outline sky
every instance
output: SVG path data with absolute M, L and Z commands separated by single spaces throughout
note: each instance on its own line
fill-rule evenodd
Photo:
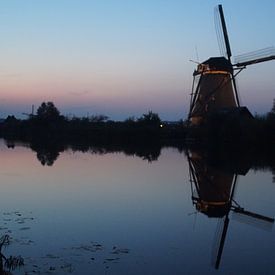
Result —
M 163 120 L 172 120 L 185 119 L 188 114 L 193 72 L 197 65 L 189 60 L 202 62 L 210 57 L 220 55 L 214 24 L 214 7 L 222 3 L 226 20 L 232 52 L 236 55 L 275 45 L 275 1 L 271 0 L 226 0 L 222 1 L 210 0 L 138 0 L 0 0 L 0 118 L 12 114 L 18 117 L 24 117 L 23 113 L 30 113 L 33 104 L 36 108 L 44 101 L 53 101 L 62 114 L 67 115 L 85 116 L 96 114 L 104 114 L 115 120 L 123 120 L 130 116 L 138 117 L 150 110 L 158 113 Z M 263 63 L 249 66 L 238 77 L 237 81 L 242 105 L 246 106 L 254 113 L 264 113 L 270 111 L 275 94 L 274 80 L 275 72 L 275 60 Z

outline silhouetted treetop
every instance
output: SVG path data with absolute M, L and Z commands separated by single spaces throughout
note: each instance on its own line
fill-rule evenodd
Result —
M 55 120 L 59 118 L 60 118 L 60 113 L 58 109 L 55 106 L 53 102 L 46 102 L 48 103 L 43 102 L 39 107 L 37 110 L 37 118 L 45 120 Z
M 89 121 L 92 122 L 96 123 L 103 122 L 107 121 L 109 117 L 105 115 L 94 115 L 89 117 Z
M 161 121 L 158 114 L 156 113 L 152 113 L 154 112 L 150 111 L 147 113 L 142 115 L 142 117 L 138 119 L 138 123 L 139 122 L 150 125 L 154 125 L 159 126 L 161 122 Z
M 275 99 L 273 99 L 273 104 L 271 109 L 270 112 L 267 113 L 267 117 L 268 121 L 272 123 L 273 125 L 275 118 Z
M 275 99 L 273 99 L 273 105 L 271 111 L 271 112 L 275 114 Z

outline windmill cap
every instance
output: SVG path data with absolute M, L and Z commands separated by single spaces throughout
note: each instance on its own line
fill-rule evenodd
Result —
M 226 71 L 232 73 L 233 70 L 232 65 L 229 60 L 224 57 L 211 57 L 202 63 L 203 65 L 207 65 L 209 69 L 209 70 Z

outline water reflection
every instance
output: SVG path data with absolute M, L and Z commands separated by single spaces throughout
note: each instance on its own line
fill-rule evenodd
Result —
M 102 155 L 109 153 L 123 152 L 127 156 L 135 156 L 140 158 L 149 162 L 157 161 L 161 153 L 161 145 L 157 143 L 149 144 L 145 145 L 125 144 L 108 144 L 91 145 L 83 143 L 84 144 L 66 144 L 56 140 L 52 141 L 45 141 L 42 143 L 39 141 L 34 141 L 31 143 L 24 143 L 16 141 L 6 141 L 6 146 L 9 148 L 14 148 L 17 146 L 22 146 L 31 148 L 36 154 L 38 161 L 44 166 L 52 166 L 58 158 L 60 154 L 66 150 L 71 150 L 74 152 L 79 151 L 85 153 L 85 152 Z
M 52 166 L 57 159 L 58 159 L 60 152 L 64 152 L 64 148 L 60 146 L 53 145 L 51 144 L 47 146 L 47 144 L 43 146 L 42 146 L 38 144 L 31 144 L 30 147 L 32 150 L 36 152 L 37 156 L 37 158 L 44 167 L 44 165 L 51 166 Z
M 108 145 L 102 146 L 82 144 L 36 143 L 31 144 L 16 142 L 3 144 L 3 139 L 0 144 L 1 170 L 1 193 L 0 206 L 3 211 L 17 214 L 6 215 L 0 233 L 10 229 L 14 243 L 4 254 L 18 255 L 23 252 L 25 263 L 24 270 L 31 274 L 36 266 L 35 273 L 46 274 L 50 273 L 65 274 L 65 269 L 74 274 L 107 274 L 138 274 L 212 274 L 217 272 L 209 263 L 208 255 L 211 255 L 212 239 L 217 223 L 220 227 L 214 243 L 214 265 L 222 274 L 241 274 L 262 273 L 274 269 L 274 233 L 264 232 L 248 226 L 234 223 L 234 219 L 247 223 L 254 223 L 264 229 L 270 229 L 273 223 L 275 186 L 271 183 L 272 179 L 271 169 L 275 165 L 271 154 L 265 154 L 267 158 L 257 155 L 238 154 L 234 156 L 221 151 L 189 149 L 186 157 L 180 146 L 162 149 L 158 143 L 146 146 Z M 190 171 L 192 191 L 192 200 L 199 215 L 191 216 L 194 208 L 190 200 L 190 183 L 186 184 Z M 23 219 L 17 210 L 32 214 Z M 31 221 L 31 226 L 22 225 Z M 194 216 L 196 220 L 196 229 L 194 225 Z
M 249 165 L 244 162 L 236 162 L 229 166 L 222 162 L 222 160 L 217 161 L 217 159 L 209 158 L 208 155 L 198 151 L 187 151 L 187 155 L 189 166 L 189 174 L 191 187 L 192 201 L 195 206 L 197 211 L 202 213 L 211 218 L 218 218 L 221 222 L 215 238 L 213 261 L 216 269 L 219 268 L 222 256 L 225 241 L 230 219 L 229 218 L 230 211 L 231 213 L 232 211 L 236 219 L 258 226 L 265 229 L 271 229 L 274 223 L 274 219 L 263 215 L 245 210 L 234 198 L 236 189 L 237 180 L 239 175 L 245 175 L 249 169 Z

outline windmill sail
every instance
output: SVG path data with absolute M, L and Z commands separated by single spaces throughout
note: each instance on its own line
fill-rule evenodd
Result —
M 226 57 L 227 59 L 226 47 L 223 35 L 223 32 L 220 17 L 220 13 L 218 7 L 219 6 L 216 6 L 214 12 L 214 19 L 216 34 L 218 44 L 220 52 L 220 55 Z
M 271 231 L 273 227 L 274 223 L 274 218 L 272 218 L 255 213 L 251 212 L 239 207 L 233 207 L 232 210 L 232 219 L 242 223 L 254 226 L 267 231 Z
M 217 35 L 219 46 L 223 56 L 227 57 L 227 58 L 229 61 L 232 55 L 227 30 L 223 11 L 222 6 L 223 5 L 218 5 L 215 10 L 215 22 Z
M 239 55 L 234 58 L 235 64 L 235 66 L 240 67 L 259 63 L 275 59 L 275 48 L 273 47 L 270 47 L 251 52 L 245 54 Z

